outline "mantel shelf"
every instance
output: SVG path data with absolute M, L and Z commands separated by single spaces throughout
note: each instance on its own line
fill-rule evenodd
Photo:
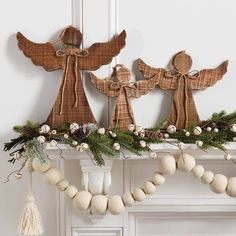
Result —
M 196 159 L 217 160 L 223 160 L 224 152 L 218 149 L 214 148 L 210 148 L 206 151 L 207 152 L 203 151 L 194 144 L 185 144 L 181 147 L 184 152 L 195 156 Z M 62 154 L 65 159 L 69 160 L 73 160 L 77 159 L 82 160 L 90 159 L 90 156 L 85 152 L 79 152 L 73 148 L 66 144 L 58 144 L 58 147 L 51 147 L 50 144 L 47 144 L 46 149 L 46 153 L 49 155 L 54 156 L 58 156 L 60 153 L 59 147 L 62 150 Z M 176 155 L 180 153 L 179 147 L 166 143 L 163 144 L 152 144 L 150 147 L 152 150 L 157 152 L 159 156 L 163 156 L 169 154 Z M 126 159 L 130 160 L 132 159 L 136 160 L 141 159 L 149 159 L 148 154 L 144 153 L 142 157 L 136 155 L 130 152 L 126 151 L 124 151 L 124 156 L 125 154 Z M 224 146 L 227 149 L 228 153 L 234 157 L 236 157 L 236 142 L 232 142 Z M 124 160 L 123 156 L 121 156 L 119 160 Z M 170 141 L 173 143 L 173 140 Z

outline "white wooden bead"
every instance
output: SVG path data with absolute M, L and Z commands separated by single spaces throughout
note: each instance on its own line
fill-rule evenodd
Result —
M 145 193 L 144 192 L 141 188 L 136 188 L 132 194 L 135 200 L 140 202 L 144 200 L 146 197 Z
M 196 165 L 192 170 L 192 172 L 193 176 L 199 178 L 200 179 L 204 174 L 204 167 L 201 165 Z
M 226 191 L 228 195 L 232 197 L 236 197 L 236 177 L 233 177 L 229 179 L 228 182 L 227 188 Z
M 61 180 L 57 185 L 57 189 L 60 191 L 65 191 L 69 185 L 69 182 L 65 179 Z
M 144 192 L 149 195 L 152 194 L 156 191 L 156 187 L 151 181 L 147 181 L 144 187 Z
M 154 183 L 159 186 L 163 184 L 164 184 L 165 180 L 165 178 L 163 174 L 159 172 L 156 172 L 153 176 Z
M 89 208 L 92 197 L 91 193 L 87 191 L 81 191 L 77 193 L 73 200 L 74 206 L 80 210 L 83 210 L 84 211 L 88 209 Z
M 51 185 L 56 185 L 61 179 L 61 173 L 59 169 L 56 168 L 52 168 L 50 169 L 43 174 L 43 178 L 45 182 Z
M 226 177 L 224 175 L 220 174 L 216 174 L 213 179 L 213 180 L 210 185 L 211 190 L 216 193 L 223 193 L 226 189 L 228 181 Z
M 210 171 L 205 171 L 205 172 L 202 177 L 202 179 L 201 177 L 202 183 L 206 184 L 210 184 L 213 180 L 214 176 L 214 173 Z
M 108 208 L 109 212 L 113 215 L 118 215 L 122 213 L 125 209 L 125 206 L 123 201 L 121 197 L 122 196 L 116 195 L 112 196 L 108 201 Z
M 48 159 L 45 160 L 45 162 L 43 162 L 37 158 L 34 158 L 32 164 L 34 170 L 42 174 L 43 173 L 50 169 L 51 167 L 51 161 Z
M 126 207 L 130 207 L 134 205 L 135 204 L 135 200 L 130 192 L 128 192 L 124 194 L 122 198 L 124 203 Z
M 160 171 L 165 174 L 170 175 L 175 174 L 176 168 L 176 161 L 174 157 L 169 155 L 161 159 L 160 164 Z
M 68 186 L 65 192 L 65 193 L 69 198 L 73 199 L 76 195 L 78 193 L 78 189 L 73 185 L 69 185 L 71 186 Z
M 185 172 L 189 172 L 193 169 L 196 164 L 195 158 L 188 154 L 182 154 L 184 155 L 180 155 L 178 159 L 177 164 L 179 170 Z
M 92 213 L 95 214 L 101 214 L 105 213 L 107 209 L 108 201 L 107 197 L 103 195 L 97 195 L 93 196 L 93 197 L 91 201 L 91 208 L 90 208 Z

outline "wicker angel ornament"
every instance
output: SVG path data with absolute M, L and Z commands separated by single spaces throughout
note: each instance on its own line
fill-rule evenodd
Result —
M 84 91 L 80 74 L 81 70 L 96 70 L 103 65 L 110 63 L 113 57 L 119 54 L 120 50 L 125 46 L 126 32 L 124 31 L 119 35 L 106 43 L 96 43 L 85 50 L 80 49 L 82 38 L 81 32 L 77 29 L 71 26 L 64 29 L 60 38 L 63 48 L 61 49 L 56 49 L 53 44 L 49 42 L 40 44 L 32 42 L 26 38 L 19 32 L 17 33 L 18 45 L 20 49 L 24 52 L 25 56 L 29 57 L 35 65 L 42 66 L 45 70 L 50 71 L 61 69 L 63 70 L 63 76 L 59 92 L 51 112 L 47 119 L 46 123 L 53 127 L 56 127 L 68 122 L 75 122 L 79 124 L 87 123 L 91 122 L 96 123 Z
M 109 77 L 105 79 L 98 79 L 94 74 L 90 73 L 90 79 L 94 86 L 103 93 L 110 97 L 117 97 L 114 111 L 111 122 L 110 127 L 111 128 L 118 126 L 123 130 L 127 130 L 128 124 L 135 124 L 135 120 L 130 101 L 130 98 L 138 98 L 143 95 L 147 94 L 150 90 L 154 89 L 155 86 L 158 82 L 159 78 L 160 78 L 158 73 L 150 79 L 146 80 L 143 80 L 135 82 L 129 82 L 130 78 L 131 78 L 131 74 L 130 70 L 126 68 L 122 65 L 117 65 L 114 68 L 113 74 Z
M 164 69 L 160 68 L 154 68 L 147 65 L 139 58 L 139 70 L 143 73 L 145 78 L 149 79 L 157 74 L 161 74 L 161 78 L 158 85 L 162 89 L 174 89 L 175 91 L 174 98 L 171 107 L 168 119 L 168 125 L 175 125 L 178 130 L 184 129 L 191 124 L 198 124 L 200 121 L 195 104 L 193 97 L 192 90 L 196 89 L 200 90 L 214 85 L 218 80 L 222 79 L 223 75 L 227 72 L 228 61 L 225 61 L 220 65 L 214 69 L 206 69 L 199 71 L 194 71 L 190 72 L 192 64 L 192 60 L 190 56 L 183 51 L 182 51 L 174 55 L 172 62 L 172 67 L 168 71 Z

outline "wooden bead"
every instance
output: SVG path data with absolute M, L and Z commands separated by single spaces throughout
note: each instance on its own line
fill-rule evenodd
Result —
M 135 200 L 140 202 L 144 200 L 146 197 L 145 193 L 144 192 L 141 188 L 136 188 L 132 194 Z
M 236 177 L 233 177 L 229 179 L 228 182 L 226 191 L 228 195 L 232 197 L 236 197 Z
M 43 173 L 50 169 L 51 167 L 51 161 L 48 159 L 44 161 L 46 162 L 43 162 L 37 158 L 34 158 L 32 164 L 34 170 L 42 174 Z
M 213 179 L 213 180 L 210 185 L 211 190 L 216 193 L 223 193 L 226 189 L 228 182 L 227 178 L 224 175 L 220 174 L 216 174 Z
M 156 172 L 153 176 L 154 183 L 159 186 L 163 184 L 164 184 L 165 180 L 165 178 L 163 174 L 159 172 Z
M 74 206 L 80 210 L 84 210 L 82 211 L 88 210 L 88 208 L 89 208 L 92 197 L 91 193 L 87 191 L 81 191 L 77 193 L 73 200 Z
M 69 185 L 69 182 L 65 179 L 61 180 L 57 185 L 57 189 L 60 191 L 65 191 Z
M 176 161 L 174 157 L 169 155 L 161 159 L 160 164 L 160 171 L 165 174 L 170 175 L 175 174 L 176 168 Z
M 192 172 L 193 176 L 199 178 L 199 179 L 203 176 L 204 172 L 204 167 L 201 165 L 196 165 L 192 170 Z
M 108 208 L 109 212 L 113 215 L 117 215 L 122 213 L 125 209 L 125 206 L 121 197 L 122 196 L 116 195 L 112 196 L 108 201 Z
M 188 154 L 184 154 L 182 155 L 178 158 L 177 165 L 179 170 L 185 172 L 189 172 L 193 169 L 196 164 L 195 158 Z
M 156 191 L 156 187 L 151 181 L 147 181 L 145 185 L 143 190 L 144 190 L 145 193 L 149 195 L 154 193 Z
M 91 212 L 94 214 L 102 214 L 106 212 L 107 208 L 108 200 L 106 196 L 102 195 L 97 195 L 93 196 L 93 197 L 91 201 Z
M 201 177 L 202 183 L 206 184 L 210 184 L 213 180 L 214 176 L 214 173 L 210 171 L 205 171 L 205 172 L 202 177 L 202 179 Z
M 78 190 L 74 185 L 70 185 L 70 187 L 69 185 L 65 191 L 65 193 L 69 198 L 73 199 L 76 195 L 78 192 Z
M 130 207 L 134 205 L 135 204 L 135 200 L 130 192 L 128 192 L 124 194 L 122 198 L 124 203 L 126 207 Z
M 51 185 L 56 185 L 61 179 L 61 171 L 60 173 L 59 169 L 55 168 L 52 168 L 50 169 L 43 174 L 43 178 L 45 182 Z

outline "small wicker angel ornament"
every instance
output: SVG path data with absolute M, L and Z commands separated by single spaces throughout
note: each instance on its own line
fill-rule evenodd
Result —
M 113 38 L 111 41 L 104 43 L 95 43 L 85 50 L 80 49 L 82 38 L 81 32 L 76 28 L 69 26 L 63 30 L 60 38 L 63 48 L 61 49 L 56 49 L 53 44 L 49 42 L 40 44 L 32 42 L 26 38 L 19 32 L 17 33 L 18 45 L 20 49 L 24 52 L 25 56 L 29 57 L 36 66 L 43 66 L 44 70 L 51 71 L 62 69 L 63 71 L 63 76 L 60 90 L 51 112 L 47 119 L 46 123 L 53 127 L 57 127 L 65 123 L 70 123 L 75 122 L 79 124 L 90 123 L 96 123 L 84 91 L 80 74 L 81 70 L 96 70 L 103 65 L 109 64 L 114 56 L 116 56 L 125 45 L 126 32 L 124 31 L 118 36 Z
M 161 74 L 161 78 L 158 85 L 162 89 L 175 89 L 174 99 L 171 107 L 168 119 L 168 125 L 175 125 L 178 130 L 184 129 L 185 128 L 192 123 L 197 124 L 200 122 L 199 115 L 198 115 L 193 97 L 192 90 L 196 89 L 200 90 L 214 85 L 218 80 L 222 79 L 223 75 L 227 72 L 228 61 L 225 61 L 220 65 L 214 69 L 206 69 L 198 71 L 189 72 L 191 68 L 192 64 L 192 60 L 190 56 L 183 51 L 181 51 L 174 56 L 172 62 L 172 70 L 168 71 L 164 69 L 160 68 L 154 68 L 150 67 L 144 63 L 140 58 L 139 63 L 139 70 L 144 73 L 144 77 L 149 79 L 157 73 Z
M 110 77 L 102 80 L 97 78 L 94 74 L 90 73 L 90 79 L 94 86 L 103 93 L 110 97 L 117 97 L 115 108 L 110 126 L 112 128 L 118 125 L 122 130 L 126 130 L 129 124 L 135 124 L 135 120 L 130 101 L 130 98 L 138 98 L 141 96 L 146 94 L 155 87 L 159 79 L 159 75 L 158 74 L 152 78 L 148 80 L 144 80 L 135 82 L 129 82 L 130 78 L 131 78 L 131 74 L 130 70 L 126 68 L 122 65 L 115 65 L 113 73 Z

